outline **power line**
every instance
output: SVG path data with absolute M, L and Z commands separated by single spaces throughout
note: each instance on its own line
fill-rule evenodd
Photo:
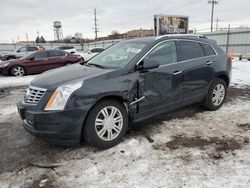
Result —
M 214 12 L 214 8 L 215 4 L 218 4 L 218 1 L 216 0 L 209 0 L 208 3 L 211 4 L 212 4 L 212 8 L 211 17 L 211 33 L 213 30 L 213 22 Z

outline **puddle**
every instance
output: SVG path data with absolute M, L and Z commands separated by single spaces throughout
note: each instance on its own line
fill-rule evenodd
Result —
M 237 126 L 242 129 L 246 130 L 250 130 L 250 124 L 248 123 L 244 124 L 238 124 Z
M 210 154 L 209 155 L 210 158 L 218 160 L 219 159 L 223 158 L 222 153 L 224 152 L 226 153 L 241 149 L 243 144 L 240 142 L 232 138 L 223 139 L 216 137 L 212 137 L 208 139 L 203 138 L 199 137 L 191 137 L 179 136 L 175 136 L 172 140 L 166 143 L 162 144 L 156 144 L 152 147 L 156 150 L 160 150 L 164 151 L 169 149 L 171 150 L 175 150 L 183 148 L 197 148 L 201 150 L 206 150 L 208 146 L 209 147 L 213 147 L 214 149 L 214 153 Z

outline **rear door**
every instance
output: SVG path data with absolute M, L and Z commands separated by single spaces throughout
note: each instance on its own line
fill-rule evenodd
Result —
M 190 104 L 194 102 L 202 100 L 205 96 L 207 92 L 209 84 L 212 78 L 213 74 L 213 70 L 209 65 L 209 61 L 210 63 L 209 57 L 205 54 L 204 50 L 201 45 L 202 44 L 197 41 L 178 40 L 180 41 L 176 41 L 176 45 L 178 56 L 178 63 L 179 61 L 181 65 L 182 64 L 184 79 L 182 86 L 183 94 L 183 104 L 185 105 Z
M 150 116 L 154 114 L 158 114 L 176 108 L 181 105 L 182 99 L 182 95 L 181 86 L 183 79 L 182 69 L 181 65 L 177 63 L 177 56 L 176 49 L 174 41 L 164 41 L 155 47 L 144 59 L 150 62 L 157 61 L 160 65 L 160 67 L 152 69 L 139 72 L 139 88 L 140 97 L 146 97 L 143 101 L 138 103 L 141 116 Z
M 66 52 L 58 50 L 50 50 L 49 52 L 48 50 L 49 56 L 47 63 L 46 61 L 47 66 L 47 70 L 57 68 L 65 65 L 66 61 L 67 61 L 66 58 Z

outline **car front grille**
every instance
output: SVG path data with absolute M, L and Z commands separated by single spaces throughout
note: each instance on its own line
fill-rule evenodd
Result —
M 26 94 L 24 100 L 25 103 L 34 104 L 38 104 L 41 99 L 45 93 L 46 91 L 46 89 L 30 86 L 26 91 Z

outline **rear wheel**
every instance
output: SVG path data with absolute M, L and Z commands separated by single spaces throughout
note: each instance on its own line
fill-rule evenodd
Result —
M 11 75 L 14 76 L 24 76 L 25 74 L 25 69 L 21 66 L 15 66 L 11 68 Z
M 117 101 L 109 100 L 103 100 L 95 105 L 88 115 L 86 122 L 84 126 L 83 133 L 84 138 L 89 144 L 98 148 L 107 149 L 112 147 L 119 143 L 125 134 L 127 130 L 128 124 L 128 119 L 127 112 L 123 104 Z
M 72 64 L 72 62 L 67 62 L 63 65 L 68 66 Z
M 210 88 L 204 102 L 204 106 L 209 110 L 216 110 L 220 108 L 223 104 L 225 100 L 226 96 L 227 88 L 227 86 L 224 80 L 218 78 L 218 79 L 215 80 L 210 87 Z

